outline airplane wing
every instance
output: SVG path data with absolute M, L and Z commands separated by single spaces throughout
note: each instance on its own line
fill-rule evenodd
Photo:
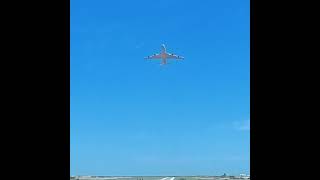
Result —
M 178 55 L 172 54 L 168 53 L 170 54 L 167 54 L 167 58 L 170 59 L 184 59 L 184 57 Z
M 145 57 L 145 59 L 161 59 L 161 55 L 159 54 L 155 54 L 150 56 Z

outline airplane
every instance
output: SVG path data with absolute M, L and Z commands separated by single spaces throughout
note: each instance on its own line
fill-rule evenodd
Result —
M 240 174 L 240 179 L 250 179 L 250 175 L 242 174 Z
M 184 57 L 170 53 L 167 53 L 166 48 L 164 44 L 162 44 L 161 47 L 161 52 L 159 54 L 155 54 L 150 56 L 145 57 L 145 59 L 162 59 L 162 61 L 160 65 L 163 65 L 168 64 L 167 61 L 167 59 L 175 59 L 180 60 L 184 59 Z

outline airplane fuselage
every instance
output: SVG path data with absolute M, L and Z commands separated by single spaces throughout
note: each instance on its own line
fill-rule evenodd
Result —
M 161 53 L 162 63 L 160 64 L 167 64 L 167 59 L 166 61 L 167 56 L 166 49 L 164 44 L 162 44 L 161 47 Z

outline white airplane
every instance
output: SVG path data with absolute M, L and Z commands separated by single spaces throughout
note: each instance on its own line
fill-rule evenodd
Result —
M 161 65 L 163 65 L 167 64 L 167 59 L 174 59 L 181 60 L 185 58 L 183 57 L 181 57 L 181 56 L 169 53 L 167 53 L 166 49 L 164 44 L 161 45 L 161 50 L 160 54 L 155 54 L 144 58 L 147 59 L 162 59 Z

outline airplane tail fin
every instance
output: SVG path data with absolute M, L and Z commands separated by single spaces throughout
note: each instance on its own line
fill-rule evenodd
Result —
M 167 63 L 169 62 L 165 63 L 161 63 L 160 66 L 162 66 L 167 65 L 172 63 Z

